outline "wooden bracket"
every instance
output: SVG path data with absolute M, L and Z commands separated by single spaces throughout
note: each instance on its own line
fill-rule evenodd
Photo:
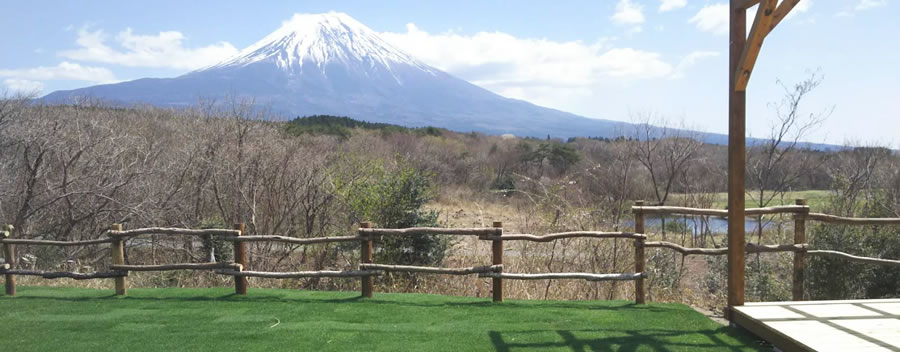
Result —
M 782 0 L 775 11 L 773 15 L 772 21 L 768 29 L 767 33 L 772 31 L 787 15 L 801 0 Z
M 760 4 L 751 30 L 743 49 L 735 74 L 735 85 L 734 90 L 740 92 L 745 91 L 751 74 L 760 51 L 764 38 L 769 32 L 776 6 L 778 0 L 763 0 Z

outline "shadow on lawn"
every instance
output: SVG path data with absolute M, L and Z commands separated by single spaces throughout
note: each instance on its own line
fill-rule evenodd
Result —
M 630 330 L 601 329 L 595 330 L 550 330 L 506 331 L 507 334 L 540 334 L 548 332 L 555 332 L 560 338 L 545 342 L 526 342 L 518 343 L 505 340 L 501 332 L 495 331 L 488 332 L 495 350 L 499 352 L 509 352 L 516 348 L 525 349 L 569 348 L 573 351 L 635 351 L 641 348 L 648 348 L 654 351 L 671 351 L 671 347 L 677 347 L 682 350 L 707 349 L 721 351 L 742 351 L 760 348 L 750 345 L 741 347 L 730 345 L 716 335 L 725 334 L 742 341 L 735 331 L 725 327 L 713 330 L 663 330 L 647 329 L 638 331 Z M 706 343 L 700 343 L 675 341 L 679 336 L 704 334 L 710 341 Z M 614 333 L 621 336 L 589 338 L 577 338 L 574 333 L 591 334 L 605 334 Z

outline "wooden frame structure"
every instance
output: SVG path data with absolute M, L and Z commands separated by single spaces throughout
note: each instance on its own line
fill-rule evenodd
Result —
M 744 305 L 745 281 L 745 208 L 746 126 L 746 89 L 765 38 L 787 15 L 801 0 L 764 0 L 730 0 L 729 63 L 729 87 L 728 190 L 728 296 L 727 303 L 729 308 Z M 748 37 L 746 26 L 747 9 L 759 5 Z M 733 322 L 730 308 L 726 314 Z

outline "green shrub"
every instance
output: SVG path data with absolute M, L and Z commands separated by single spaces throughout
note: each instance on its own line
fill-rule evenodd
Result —
M 435 196 L 437 190 L 432 183 L 433 175 L 416 169 L 403 159 L 398 158 L 390 164 L 380 161 L 372 162 L 364 166 L 364 176 L 345 187 L 344 199 L 357 218 L 371 221 L 383 228 L 403 228 L 421 226 L 437 226 L 438 212 L 425 210 L 424 205 Z M 393 264 L 418 265 L 440 265 L 450 244 L 446 236 L 389 236 L 383 238 L 383 242 L 375 254 L 377 262 Z

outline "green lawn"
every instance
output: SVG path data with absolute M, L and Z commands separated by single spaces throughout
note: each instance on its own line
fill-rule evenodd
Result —
M 807 190 L 803 191 L 786 192 L 783 203 L 792 205 L 795 204 L 795 199 L 806 199 L 809 206 L 812 211 L 822 211 L 827 204 L 832 194 L 830 190 Z M 727 192 L 719 192 L 714 194 L 714 199 L 713 208 L 721 209 L 725 209 L 727 205 L 728 196 Z M 759 194 L 755 191 L 750 190 L 745 197 L 745 207 L 750 208 L 754 208 L 759 206 L 755 199 Z M 685 195 L 676 193 L 671 195 L 671 199 L 676 202 L 680 201 Z M 770 206 L 781 205 L 781 199 L 780 197 L 771 201 Z
M 21 287 L 16 297 L 0 296 L 0 351 L 276 351 L 362 350 L 367 351 L 490 351 L 551 350 L 586 351 L 757 351 L 759 343 L 732 329 L 721 326 L 681 304 L 655 304 L 637 306 L 625 301 L 510 301 L 495 305 L 486 299 L 417 294 L 376 294 L 373 299 L 359 299 L 356 292 L 316 292 L 264 289 L 252 289 L 247 297 L 234 296 L 229 289 L 132 289 L 126 298 L 111 296 L 111 291 L 68 288 Z

